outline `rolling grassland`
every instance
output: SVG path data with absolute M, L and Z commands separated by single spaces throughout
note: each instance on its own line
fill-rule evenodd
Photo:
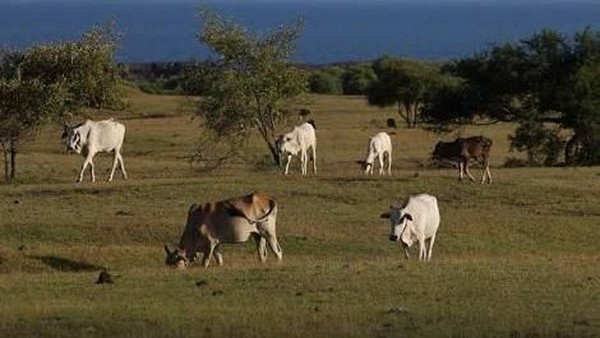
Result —
M 115 114 L 127 127 L 123 156 L 130 179 L 124 182 L 118 171 L 112 183 L 105 183 L 112 159 L 106 153 L 95 158 L 98 183 L 74 183 L 84 158 L 63 152 L 59 126 L 49 126 L 24 144 L 17 162 L 19 182 L 13 185 L 0 184 L 0 337 L 426 337 L 430 336 L 501 337 L 591 337 L 600 335 L 600 168 L 502 168 L 507 156 L 523 156 L 509 152 L 507 136 L 515 127 L 511 124 L 462 128 L 463 135 L 484 135 L 493 139 L 492 162 L 493 185 L 481 185 L 458 181 L 456 169 L 432 169 L 428 164 L 429 155 L 439 136 L 419 130 L 398 129 L 392 137 L 394 160 L 392 177 L 364 176 L 355 162 L 365 156 L 368 137 L 385 128 L 386 118 L 395 117 L 394 111 L 368 107 L 362 97 L 312 96 L 310 106 L 317 124 L 319 174 L 300 177 L 297 163 L 285 178 L 276 167 L 269 165 L 265 146 L 256 137 L 247 144 L 245 159 L 207 173 L 199 171 L 185 159 L 197 147 L 202 131 L 179 97 L 150 96 L 132 92 L 128 111 Z M 264 265 L 258 262 L 254 243 L 223 246 L 224 266 L 173 271 L 164 267 L 163 243 L 176 244 L 191 203 L 242 195 L 254 190 L 264 190 L 279 200 L 278 235 L 285 257 L 279 265 L 271 254 Z M 404 258 L 399 247 L 388 240 L 389 222 L 378 217 L 392 203 L 422 191 L 438 196 L 442 220 L 430 264 Z M 96 285 L 95 281 L 101 269 L 107 269 L 115 278 L 115 284 Z M 482 170 L 474 167 L 471 172 L 479 178 Z M 298 122 L 294 116 L 288 126 Z

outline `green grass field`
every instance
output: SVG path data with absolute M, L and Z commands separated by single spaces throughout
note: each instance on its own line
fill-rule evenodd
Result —
M 65 154 L 58 126 L 47 127 L 24 145 L 18 159 L 19 184 L 0 186 L 0 337 L 341 337 L 472 336 L 507 337 L 587 337 L 600 336 L 600 168 L 501 168 L 507 156 L 522 156 L 508 152 L 507 136 L 515 126 L 504 124 L 460 130 L 465 135 L 487 135 L 495 141 L 492 153 L 492 186 L 458 182 L 455 169 L 428 169 L 428 156 L 439 136 L 419 130 L 400 129 L 392 137 L 394 149 L 393 177 L 363 176 L 354 162 L 364 156 L 368 137 L 383 129 L 387 117 L 395 117 L 393 111 L 368 107 L 362 97 L 313 96 L 310 107 L 317 123 L 319 175 L 300 177 L 297 165 L 290 176 L 283 177 L 275 167 L 265 167 L 266 149 L 257 139 L 250 142 L 247 158 L 256 158 L 249 163 L 237 163 L 209 172 L 199 172 L 184 158 L 196 148 L 201 131 L 180 97 L 149 96 L 131 91 L 129 111 L 115 115 L 128 126 L 123 155 L 130 179 L 123 182 L 118 171 L 113 183 L 105 183 L 112 157 L 106 154 L 96 157 L 97 183 L 74 183 L 84 158 Z M 164 267 L 163 244 L 177 242 L 190 203 L 242 195 L 256 189 L 270 193 L 279 200 L 278 232 L 285 259 L 278 265 L 271 254 L 265 265 L 256 259 L 254 243 L 223 246 L 224 266 L 173 271 Z M 388 241 L 389 222 L 378 217 L 389 205 L 413 193 L 427 192 L 438 196 L 442 217 L 431 264 L 404 259 L 399 247 Z M 103 267 L 118 276 L 114 285 L 95 285 L 98 274 Z M 473 168 L 473 173 L 480 178 L 481 169 Z

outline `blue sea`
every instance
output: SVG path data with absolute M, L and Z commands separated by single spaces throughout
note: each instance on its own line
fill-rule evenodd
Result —
M 298 43 L 295 61 L 303 63 L 316 64 L 374 59 L 384 54 L 432 60 L 446 60 L 470 56 L 487 48 L 492 44 L 515 42 L 527 38 L 544 28 L 551 28 L 569 37 L 587 26 L 600 30 L 600 1 L 536 3 L 532 2 L 417 2 L 318 2 L 290 2 L 224 3 L 214 2 L 208 5 L 220 13 L 235 19 L 255 32 L 264 33 L 279 25 L 293 23 L 300 17 L 304 18 L 305 28 Z M 31 3 L 0 2 L 0 47 L 25 48 L 33 44 L 76 39 L 93 25 L 102 25 L 112 20 L 122 37 L 117 59 L 124 62 L 175 61 L 199 60 L 206 58 L 210 52 L 195 39 L 201 25 L 196 14 L 201 2 L 148 3 L 84 2 L 44 2 Z

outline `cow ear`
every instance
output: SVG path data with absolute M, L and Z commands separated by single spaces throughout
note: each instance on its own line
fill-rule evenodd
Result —
M 390 213 L 388 212 L 384 212 L 386 213 L 382 213 L 380 216 L 380 218 L 390 218 Z
M 164 248 L 168 256 L 169 254 L 169 256 L 172 255 L 173 252 L 170 251 L 168 247 L 168 244 L 165 243 Z
M 413 219 L 412 215 L 411 215 L 407 213 L 406 213 L 404 217 L 409 220 L 412 221 L 413 221 Z

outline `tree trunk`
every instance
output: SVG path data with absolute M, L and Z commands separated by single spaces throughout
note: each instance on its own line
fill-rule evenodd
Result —
M 17 148 L 17 144 L 16 140 L 12 139 L 11 138 L 10 145 L 10 165 L 9 180 L 7 181 L 11 182 L 15 179 L 16 173 L 16 164 Z
M 279 166 L 281 166 L 281 159 L 279 155 L 279 153 L 274 144 L 268 142 L 267 144 L 268 146 L 275 163 L 276 164 Z
M 263 139 L 267 145 L 274 161 L 275 165 L 280 165 L 280 160 L 278 152 L 274 144 L 270 138 L 269 135 L 269 131 L 266 126 L 264 126 L 261 122 L 261 120 L 257 118 L 255 122 L 260 135 L 261 135 Z
M 3 145 L 4 165 L 4 172 L 5 182 L 9 182 L 9 173 L 10 167 L 9 156 L 9 152 L 4 143 Z
M 408 111 L 406 106 L 402 104 L 399 100 L 398 102 L 397 111 L 400 116 L 405 122 L 406 123 L 408 128 L 411 128 L 410 124 L 411 125 Z
M 412 124 L 414 129 L 415 128 L 418 126 L 419 122 L 419 111 L 420 107 L 419 103 L 415 103 L 413 106 L 413 119 Z

